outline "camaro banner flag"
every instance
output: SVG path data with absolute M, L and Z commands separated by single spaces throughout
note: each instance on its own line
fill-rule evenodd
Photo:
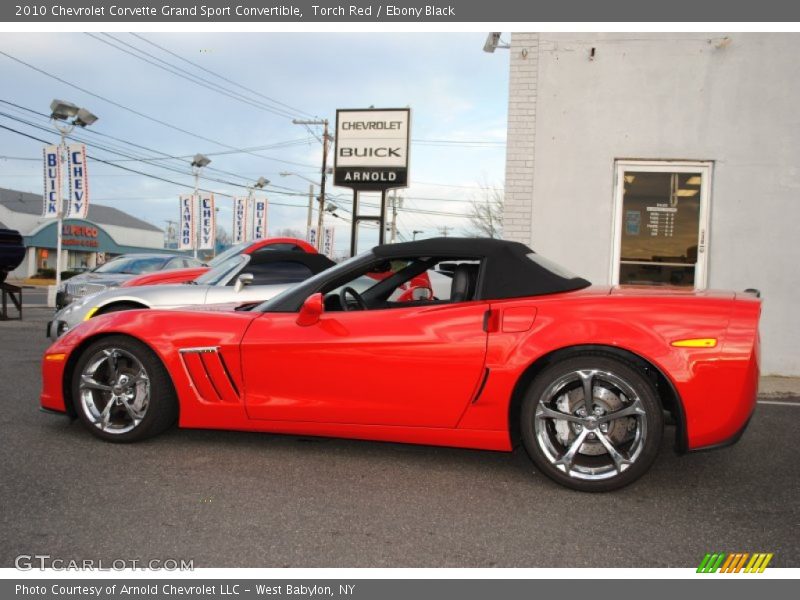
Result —
M 89 187 L 85 145 L 81 144 L 71 144 L 67 146 L 67 156 L 68 154 L 67 166 L 69 186 L 69 198 L 67 214 L 67 218 L 74 218 L 83 219 L 87 218 L 89 205 Z
M 215 242 L 215 220 L 214 199 L 213 194 L 201 194 L 200 199 L 199 232 L 199 244 L 198 249 L 207 250 L 213 250 Z
M 58 217 L 59 211 L 62 204 L 61 175 L 60 171 L 59 146 L 55 145 L 48 145 L 43 148 L 44 180 L 44 194 L 43 217 L 48 218 L 53 218 Z
M 255 199 L 253 233 L 253 240 L 259 240 L 267 237 L 267 223 L 268 201 L 265 199 Z
M 249 198 L 238 197 L 234 197 L 233 202 L 233 226 L 232 231 L 234 244 L 247 241 L 247 233 Z
M 179 218 L 180 229 L 179 250 L 189 250 L 194 248 L 195 244 L 195 217 L 194 219 L 196 201 L 194 196 L 190 195 L 182 195 L 180 198 L 180 220 Z

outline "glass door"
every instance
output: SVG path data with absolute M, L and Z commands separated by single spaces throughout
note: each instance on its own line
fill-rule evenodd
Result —
M 614 284 L 688 287 L 698 289 L 706 288 L 708 229 L 709 195 L 711 163 L 699 163 L 640 161 L 617 161 L 616 166 L 615 209 L 615 249 L 612 265 L 611 280 Z

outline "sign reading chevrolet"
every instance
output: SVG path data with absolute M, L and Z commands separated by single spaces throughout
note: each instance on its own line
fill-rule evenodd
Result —
M 408 172 L 410 109 L 337 109 L 336 138 L 336 148 L 334 164 L 334 185 L 360 190 L 375 191 L 408 186 Z

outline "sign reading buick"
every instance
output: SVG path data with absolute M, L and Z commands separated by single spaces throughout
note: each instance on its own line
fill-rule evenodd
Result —
M 334 185 L 361 190 L 371 190 L 376 191 L 408 186 L 408 170 L 410 115 L 410 109 L 337 109 L 336 141 Z

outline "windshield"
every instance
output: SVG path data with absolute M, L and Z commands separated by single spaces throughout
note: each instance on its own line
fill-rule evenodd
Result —
M 253 308 L 252 311 L 273 312 L 283 312 L 283 309 L 280 308 L 289 297 L 296 294 L 304 298 L 312 293 L 310 290 L 316 290 L 321 281 L 335 280 L 339 274 L 347 272 L 355 263 L 362 262 L 368 262 L 374 258 L 370 250 L 366 252 L 350 258 L 334 266 L 319 273 L 297 285 L 290 288 L 280 293 L 269 300 Z
M 235 255 L 224 262 L 205 272 L 194 280 L 194 284 L 205 285 L 215 285 L 223 281 L 227 281 L 233 271 L 238 270 L 241 265 L 249 260 L 248 255 Z
M 93 272 L 98 273 L 132 274 L 136 275 L 153 272 L 161 269 L 169 259 L 164 257 L 144 257 L 130 256 L 128 257 L 121 257 L 110 261 L 96 268 Z
M 239 255 L 244 250 L 253 242 L 242 242 L 232 246 L 223 252 L 217 255 L 215 258 L 208 262 L 208 266 L 212 268 L 222 264 L 232 257 Z

